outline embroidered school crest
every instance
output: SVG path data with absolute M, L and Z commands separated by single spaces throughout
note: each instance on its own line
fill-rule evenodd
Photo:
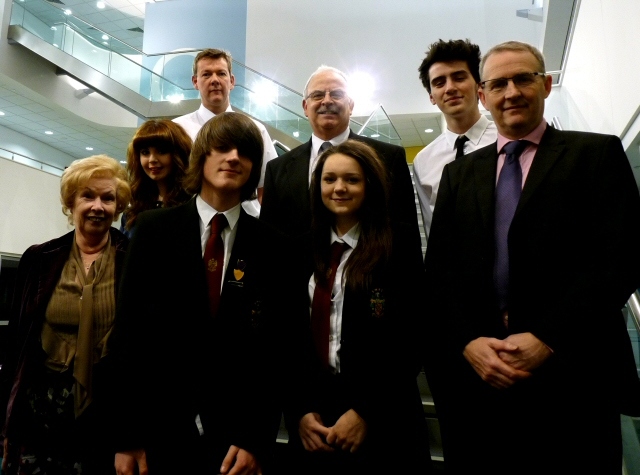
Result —
M 372 317 L 380 319 L 384 317 L 384 313 L 385 301 L 383 289 L 377 288 L 372 291 L 370 303 Z

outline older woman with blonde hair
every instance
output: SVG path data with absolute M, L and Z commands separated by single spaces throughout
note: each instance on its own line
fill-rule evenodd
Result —
M 63 236 L 27 249 L 20 260 L 17 280 L 10 313 L 8 362 L 2 374 L 2 404 L 6 404 L 4 432 L 3 470 L 5 474 L 30 474 L 41 473 L 61 475 L 84 473 L 99 475 L 113 472 L 113 456 L 109 451 L 104 428 L 104 408 L 98 387 L 104 382 L 106 345 L 114 321 L 117 284 L 124 258 L 127 238 L 111 225 L 129 202 L 130 190 L 125 170 L 116 160 L 105 155 L 98 155 L 72 162 L 61 178 L 61 207 L 75 229 Z

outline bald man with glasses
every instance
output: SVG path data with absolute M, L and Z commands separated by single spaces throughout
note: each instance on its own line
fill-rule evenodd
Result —
M 430 324 L 425 349 L 432 351 L 431 360 L 438 363 L 432 384 L 442 430 L 445 466 L 448 474 L 513 474 L 622 473 L 621 414 L 640 416 L 640 385 L 621 309 L 640 283 L 640 255 L 637 251 L 637 237 L 640 233 L 640 195 L 619 137 L 554 129 L 543 118 L 545 100 L 551 92 L 552 77 L 546 74 L 543 55 L 526 43 L 509 42 L 493 47 L 482 59 L 479 98 L 491 113 L 498 130 L 498 141 L 444 167 L 426 257 L 427 274 L 441 276 L 425 296 Z

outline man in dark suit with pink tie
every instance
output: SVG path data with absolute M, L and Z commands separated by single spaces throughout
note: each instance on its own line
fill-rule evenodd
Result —
M 431 383 L 442 429 L 446 473 L 511 474 L 621 473 L 622 457 L 620 414 L 640 415 L 640 386 L 621 309 L 631 294 L 640 284 L 640 255 L 636 250 L 640 226 L 640 195 L 620 140 L 615 136 L 556 130 L 543 120 L 544 102 L 551 92 L 552 77 L 546 74 L 543 56 L 535 47 L 517 42 L 507 42 L 493 48 L 482 58 L 479 96 L 498 126 L 498 141 L 447 165 L 443 173 L 425 263 L 433 282 L 424 301 L 429 325 L 425 347 L 436 367 Z

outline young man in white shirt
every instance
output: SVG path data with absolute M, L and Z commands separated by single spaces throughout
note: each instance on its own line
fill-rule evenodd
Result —
M 418 153 L 413 162 L 413 174 L 422 214 L 426 237 L 428 238 L 440 180 L 445 165 L 455 160 L 457 155 L 465 154 L 495 142 L 497 137 L 496 126 L 480 113 L 478 104 L 480 48 L 466 40 L 439 40 L 431 45 L 426 56 L 418 69 L 422 83 L 429 93 L 430 101 L 442 111 L 448 128 L 431 143 Z M 460 152 L 458 152 L 457 139 L 462 136 L 466 137 L 460 145 Z

